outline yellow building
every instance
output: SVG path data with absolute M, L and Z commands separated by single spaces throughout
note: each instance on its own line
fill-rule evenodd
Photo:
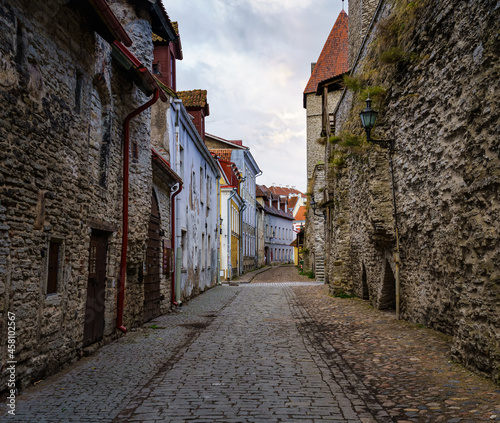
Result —
M 220 220 L 221 224 L 220 229 L 220 279 L 228 281 L 238 276 L 242 273 L 241 222 L 241 214 L 244 209 L 244 204 L 239 193 L 241 179 L 241 175 L 234 163 L 229 160 L 230 156 L 226 157 L 221 157 L 218 149 L 216 158 L 219 164 L 222 176 L 219 182 L 220 192 Z

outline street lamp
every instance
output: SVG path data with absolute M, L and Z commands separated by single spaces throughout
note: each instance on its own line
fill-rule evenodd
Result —
M 394 140 L 375 140 L 371 139 L 371 131 L 374 127 L 378 112 L 372 109 L 371 104 L 372 101 L 369 96 L 366 100 L 366 107 L 360 114 L 362 125 L 367 135 L 367 141 L 380 145 L 381 147 L 388 148 L 392 151 L 394 148 Z
M 326 211 L 323 212 L 323 215 L 319 214 L 316 213 L 317 204 L 314 198 L 314 194 L 312 194 L 311 197 L 310 205 L 313 210 L 313 214 L 318 217 L 323 216 L 323 217 L 326 221 Z
M 398 217 L 396 201 L 394 172 L 392 156 L 394 152 L 394 140 L 375 140 L 371 139 L 371 130 L 374 126 L 378 112 L 371 108 L 371 100 L 368 94 L 366 101 L 366 108 L 360 113 L 361 123 L 367 134 L 367 141 L 380 145 L 381 147 L 389 149 L 389 161 L 392 183 L 392 189 L 394 212 L 394 220 L 396 243 L 394 258 L 396 268 L 395 277 L 396 303 L 396 318 L 400 319 L 400 283 L 399 276 L 400 254 L 399 242 L 398 223 L 397 217 Z

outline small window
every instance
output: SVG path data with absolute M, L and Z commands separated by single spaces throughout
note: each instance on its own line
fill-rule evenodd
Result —
M 152 66 L 153 72 L 153 74 L 157 75 L 161 75 L 160 64 L 160 62 L 156 62 L 158 63 L 153 63 L 153 68 Z
M 131 150 L 132 159 L 133 159 L 137 160 L 139 157 L 138 145 L 137 142 L 133 141 L 131 147 L 132 152 Z
M 48 268 L 47 286 L 46 293 L 47 295 L 57 293 L 58 284 L 59 268 L 59 259 L 60 243 L 54 242 L 51 241 L 49 245 Z

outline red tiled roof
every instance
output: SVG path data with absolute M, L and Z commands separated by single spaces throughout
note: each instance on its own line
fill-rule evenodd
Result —
M 209 149 L 210 153 L 214 154 L 220 157 L 222 160 L 231 161 L 231 155 L 233 150 L 229 149 Z
M 300 221 L 305 220 L 306 216 L 306 206 L 301 206 L 297 212 L 297 213 L 294 219 L 296 221 Z
M 171 22 L 173 28 L 176 34 L 179 35 L 179 33 L 178 22 Z
M 269 189 L 273 194 L 287 196 L 290 194 L 302 194 L 300 191 L 294 188 L 284 187 L 275 186 L 271 186 Z
M 185 107 L 197 107 L 204 108 L 207 104 L 207 90 L 196 89 L 198 90 L 184 91 L 178 91 L 177 93 L 178 97 L 182 100 Z
M 268 196 L 266 194 L 261 187 L 262 186 L 256 185 L 256 197 L 264 197 Z
M 295 206 L 298 200 L 298 197 L 291 197 L 290 199 L 289 197 L 288 204 L 288 208 L 293 209 Z
M 348 14 L 343 10 L 339 15 L 325 43 L 321 53 L 313 70 L 307 85 L 304 91 L 304 94 L 316 92 L 317 87 L 319 83 L 325 80 L 341 74 L 348 70 Z

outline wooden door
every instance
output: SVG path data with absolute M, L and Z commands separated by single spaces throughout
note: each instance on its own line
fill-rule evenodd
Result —
M 146 260 L 146 273 L 144 279 L 144 323 L 160 315 L 160 304 L 161 300 L 160 287 L 160 283 L 161 257 L 162 253 L 160 231 L 160 216 L 158 204 L 154 195 L 152 195 L 151 214 L 149 224 L 147 249 Z
M 93 233 L 90 242 L 89 267 L 89 275 L 87 287 L 87 295 L 83 346 L 89 345 L 102 339 L 104 331 L 105 290 L 106 284 L 106 267 L 107 245 L 107 237 L 103 234 Z

